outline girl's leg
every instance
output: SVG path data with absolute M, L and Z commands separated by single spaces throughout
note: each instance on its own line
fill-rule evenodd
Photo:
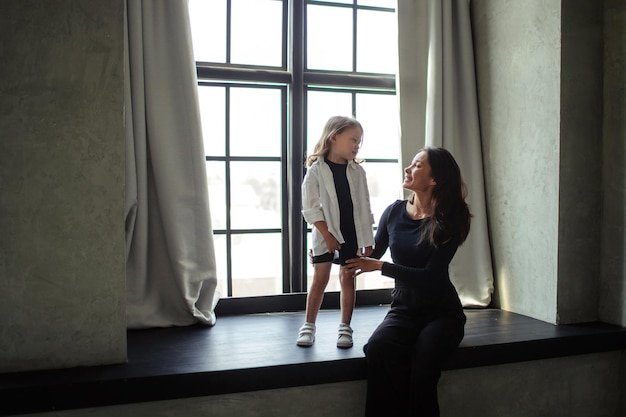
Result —
M 313 281 L 307 295 L 306 308 L 306 322 L 315 323 L 322 302 L 324 297 L 324 292 L 327 286 L 329 280 L 332 262 L 314 263 L 314 268 Z
M 346 267 L 342 265 L 340 269 L 339 277 L 341 290 L 340 297 L 341 323 L 350 324 L 355 304 L 355 279 L 353 275 L 349 273 Z

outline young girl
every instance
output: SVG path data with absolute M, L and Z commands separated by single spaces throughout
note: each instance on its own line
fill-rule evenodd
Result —
M 296 345 L 303 346 L 311 346 L 315 339 L 315 323 L 329 279 L 333 260 L 337 251 L 338 257 L 337 262 L 341 265 L 339 275 L 341 290 L 341 322 L 339 326 L 337 346 L 343 348 L 352 347 L 353 343 L 350 323 L 355 303 L 355 281 L 353 273 L 348 273 L 344 263 L 347 259 L 371 255 L 374 241 L 372 231 L 373 217 L 371 210 L 365 172 L 356 159 L 362 140 L 363 130 L 359 122 L 352 118 L 336 116 L 329 119 L 317 144 L 312 155 L 307 158 L 308 169 L 302 184 L 302 213 L 305 220 L 313 226 L 311 256 L 314 267 L 313 281 L 307 296 L 306 309 L 306 321 L 299 331 Z

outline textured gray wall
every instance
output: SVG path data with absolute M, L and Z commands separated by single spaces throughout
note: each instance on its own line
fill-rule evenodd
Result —
M 578 0 L 562 1 L 561 80 L 561 114 L 559 190 L 558 296 L 557 301 L 557 322 L 561 324 L 594 321 L 598 319 L 598 286 L 600 268 L 601 214 L 602 188 L 601 184 L 603 83 L 603 5 L 602 1 Z
M 600 284 L 600 320 L 626 326 L 626 173 L 626 0 L 606 0 L 604 18 L 604 112 L 603 165 L 602 178 L 603 182 L 602 245 Z
M 123 98 L 123 0 L 96 1 L 60 0 L 49 2 L 27 0 L 3 0 L 0 4 L 0 252 L 0 372 L 124 362 L 126 357 L 125 294 Z
M 439 387 L 441 417 L 624 417 L 620 410 L 620 398 L 619 371 L 622 351 L 605 353 L 443 372 Z M 177 417 L 182 416 L 257 417 L 363 417 L 366 385 L 365 380 L 342 383 L 173 400 L 37 414 L 43 417 L 107 417 L 113 415 L 119 417 Z
M 485 167 L 487 202 L 497 292 L 493 301 L 504 309 L 550 322 L 556 322 L 559 201 L 559 147 L 561 108 L 560 103 L 561 83 L 560 76 L 561 54 L 561 0 L 472 0 L 472 10 L 477 80 Z

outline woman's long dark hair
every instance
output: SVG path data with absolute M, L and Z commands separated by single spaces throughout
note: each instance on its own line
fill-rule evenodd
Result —
M 431 170 L 431 175 L 436 182 L 431 197 L 431 215 L 426 225 L 426 232 L 423 236 L 435 247 L 452 239 L 458 240 L 459 245 L 465 241 L 469 233 L 472 215 L 465 200 L 467 196 L 467 188 L 462 178 L 459 166 L 450 152 L 443 148 L 430 146 L 421 150 L 427 153 L 428 160 Z

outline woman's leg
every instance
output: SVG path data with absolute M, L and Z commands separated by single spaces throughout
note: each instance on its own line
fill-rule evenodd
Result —
M 410 416 L 433 417 L 439 417 L 439 411 L 437 385 L 441 374 L 441 370 L 445 362 L 456 349 L 463 338 L 465 319 L 460 313 L 458 316 L 442 317 L 427 323 L 418 336 L 412 353 L 410 392 Z
M 324 262 L 322 263 L 315 263 L 314 268 L 313 281 L 307 295 L 306 308 L 306 322 L 315 323 L 322 302 L 324 297 L 324 292 L 329 280 L 332 262 Z
M 365 417 L 384 417 L 388 416 L 401 417 L 408 416 L 409 411 L 410 381 L 410 363 L 412 351 L 416 336 L 416 330 L 402 326 L 394 320 L 390 320 L 388 315 L 373 333 L 364 349 L 367 361 L 368 371 L 366 406 Z

